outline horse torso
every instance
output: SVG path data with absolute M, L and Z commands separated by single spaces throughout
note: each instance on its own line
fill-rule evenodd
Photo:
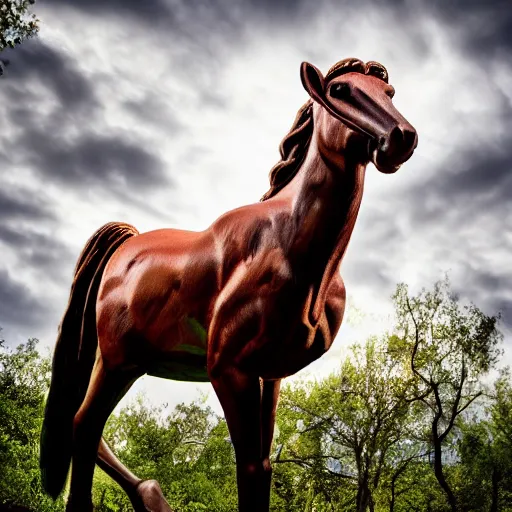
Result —
M 114 366 L 131 361 L 135 364 L 144 364 L 149 374 L 180 380 L 207 381 L 206 363 L 208 349 L 212 358 L 219 354 L 217 365 L 236 364 L 267 378 L 278 378 L 293 374 L 325 352 L 330 346 L 342 320 L 345 296 L 344 287 L 338 272 L 332 279 L 321 318 L 313 326 L 309 320 L 309 311 L 317 274 L 307 272 L 290 253 L 296 229 L 282 204 L 271 202 L 251 205 L 234 210 L 222 216 L 205 232 L 193 232 L 168 229 L 141 234 L 124 243 L 107 265 L 99 292 L 97 310 L 99 343 L 104 358 Z M 222 329 L 222 340 L 207 348 L 217 329 Z

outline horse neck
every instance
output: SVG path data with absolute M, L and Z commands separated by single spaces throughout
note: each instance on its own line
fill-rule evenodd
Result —
M 315 324 L 323 309 L 328 286 L 339 267 L 346 251 L 356 220 L 362 198 L 365 172 L 367 162 L 357 162 L 347 154 L 327 155 L 325 150 L 321 150 L 317 138 L 314 133 L 305 159 L 295 177 L 276 197 L 287 198 L 291 207 L 292 225 L 296 226 L 294 239 L 290 246 L 288 255 L 293 268 L 310 287 L 311 300 L 310 321 Z

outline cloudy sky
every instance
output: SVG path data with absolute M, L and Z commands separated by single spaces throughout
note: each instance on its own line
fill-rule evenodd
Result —
M 141 232 L 168 226 L 201 231 L 227 209 L 257 201 L 268 188 L 268 171 L 278 159 L 278 145 L 307 96 L 300 83 L 299 64 L 306 59 L 324 72 L 337 61 L 348 56 L 383 62 L 396 89 L 395 105 L 418 130 L 420 143 L 412 159 L 394 176 L 382 175 L 371 166 L 367 172 L 365 197 L 342 271 L 349 299 L 348 316 L 358 309 L 367 313 L 364 319 L 343 327 L 330 354 L 307 369 L 319 376 L 337 366 L 344 346 L 380 329 L 390 311 L 390 295 L 399 281 L 405 281 L 416 291 L 449 273 L 454 289 L 488 313 L 503 312 L 502 328 L 506 335 L 505 361 L 512 362 L 512 58 L 512 15 L 507 1 L 464 0 L 429 2 L 400 0 L 374 1 L 166 0 L 46 0 L 35 4 L 41 27 L 40 37 L 0 56 L 11 61 L 0 81 L 0 324 L 9 346 L 37 336 L 43 347 L 51 347 L 67 300 L 75 262 L 88 237 L 105 222 L 119 220 L 134 224 Z M 152 400 L 173 404 L 209 391 L 210 387 L 143 377 L 129 394 L 145 390 Z M 210 392 L 210 403 L 219 411 L 216 399 Z

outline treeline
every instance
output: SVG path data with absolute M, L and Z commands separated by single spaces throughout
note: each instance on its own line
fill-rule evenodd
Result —
M 495 370 L 502 352 L 498 315 L 488 317 L 474 305 L 463 305 L 451 292 L 447 280 L 413 296 L 405 285 L 399 285 L 392 299 L 396 310 L 396 322 L 392 331 L 353 346 L 337 372 L 321 380 L 282 388 L 272 458 L 274 467 L 271 508 L 275 512 L 412 511 L 512 511 L 512 381 L 509 369 Z M 225 422 L 202 402 L 178 405 L 172 412 L 149 406 L 141 397 L 109 419 L 104 436 L 125 464 L 140 477 L 157 479 L 175 512 L 231 512 L 236 510 L 235 458 Z M 38 460 L 39 433 L 50 374 L 50 361 L 38 353 L 34 339 L 12 351 L 0 350 L 0 505 L 16 504 L 37 511 L 64 510 L 64 500 L 54 503 L 43 495 L 39 479 Z M 97 468 L 94 486 L 94 503 L 97 511 L 129 511 L 132 507 L 120 488 Z

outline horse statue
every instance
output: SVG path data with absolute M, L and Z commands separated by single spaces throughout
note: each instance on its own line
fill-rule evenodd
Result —
M 382 64 L 350 58 L 339 61 L 324 76 L 314 65 L 302 62 L 299 75 L 310 98 L 299 110 L 291 129 L 280 144 L 281 159 L 270 172 L 270 188 L 259 202 L 226 212 L 203 232 L 162 229 L 141 234 L 131 225 L 113 222 L 102 227 L 88 241 L 76 266 L 68 306 L 61 323 L 53 359 L 53 371 L 41 437 L 40 463 L 44 488 L 55 499 L 62 491 L 72 459 L 72 470 L 67 512 L 92 511 L 91 489 L 95 462 L 127 492 L 136 511 L 171 512 L 157 481 L 139 479 L 120 463 L 101 436 L 106 421 L 116 405 L 137 378 L 145 374 L 183 381 L 211 381 L 225 415 L 236 457 L 239 512 L 269 512 L 271 480 L 271 449 L 280 382 L 322 356 L 330 348 L 343 320 L 346 292 L 339 270 L 361 205 L 366 166 L 371 161 L 382 173 L 394 173 L 411 156 L 417 144 L 417 132 L 393 106 L 394 88 L 388 84 L 388 73 Z

